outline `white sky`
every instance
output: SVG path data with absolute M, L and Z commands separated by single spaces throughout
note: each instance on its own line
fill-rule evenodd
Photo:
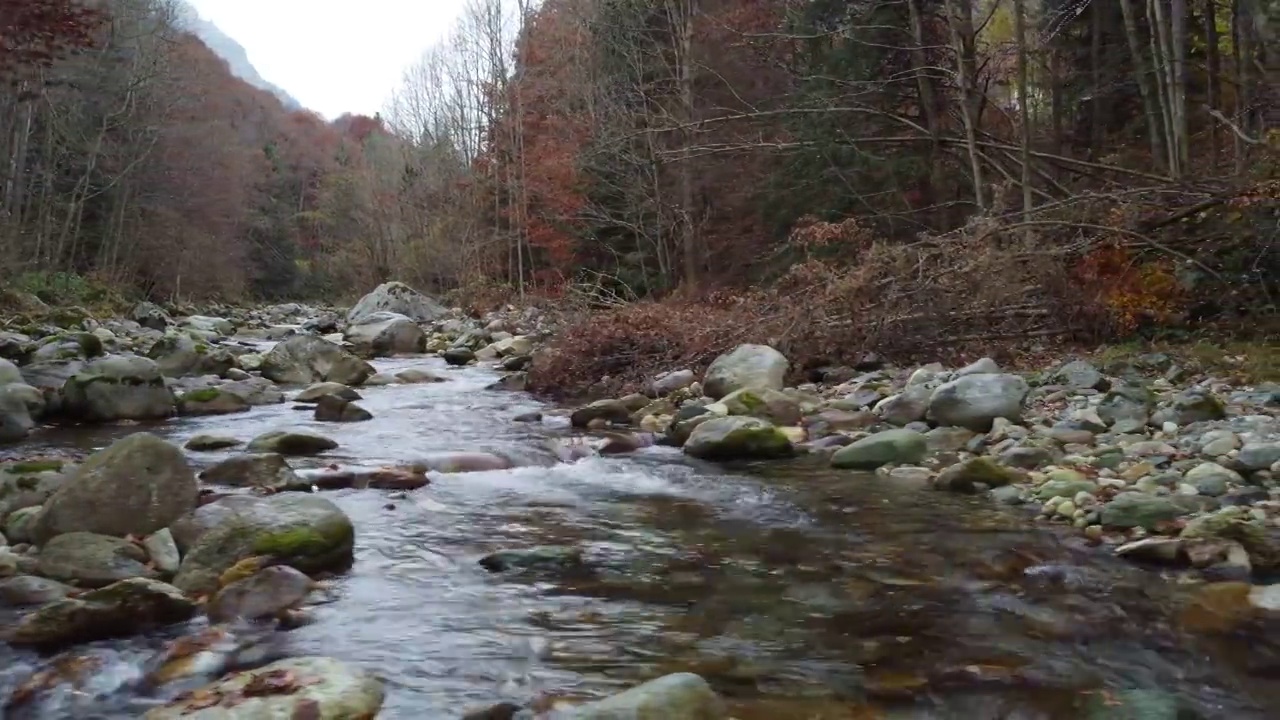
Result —
M 332 120 L 346 111 L 370 115 L 379 111 L 397 85 L 404 70 L 419 58 L 422 52 L 450 31 L 465 0 L 363 0 L 355 4 L 330 0 L 189 0 L 204 18 L 211 21 L 245 48 L 251 62 L 265 79 L 283 88 L 307 107 Z

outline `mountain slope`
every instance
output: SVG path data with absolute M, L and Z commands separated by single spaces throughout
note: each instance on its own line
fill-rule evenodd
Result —
M 185 2 L 178 2 L 178 22 L 179 26 L 195 35 L 216 54 L 228 63 L 229 68 L 233 75 L 253 86 L 273 94 L 290 110 L 302 109 L 301 103 L 280 87 L 264 79 L 250 61 L 245 48 L 211 22 L 203 19 L 195 8 Z

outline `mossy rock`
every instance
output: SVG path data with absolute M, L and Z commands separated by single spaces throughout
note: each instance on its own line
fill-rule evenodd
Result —
M 40 460 L 20 461 L 4 466 L 4 471 L 13 474 L 24 474 L 46 472 L 57 472 L 61 471 L 65 463 L 61 460 L 48 459 Z
M 182 397 L 183 402 L 210 402 L 215 400 L 221 395 L 221 391 L 216 388 L 210 387 L 195 390 L 185 393 Z
M 267 497 L 231 496 L 197 509 L 194 514 L 197 526 L 201 516 L 213 519 L 213 524 L 195 537 L 174 580 L 174 585 L 189 593 L 210 593 L 217 589 L 220 577 L 248 557 L 267 556 L 274 563 L 289 565 L 305 573 L 343 569 L 349 566 L 353 558 L 354 528 L 349 518 L 335 505 L 326 499 L 307 494 L 284 493 Z
M 935 483 L 939 488 L 962 492 L 973 492 L 980 485 L 990 488 L 1002 487 L 1019 482 L 1023 477 L 1014 470 L 1001 466 L 989 457 L 978 457 L 949 467 L 940 474 Z
M 780 458 L 794 455 L 794 448 L 789 437 L 776 427 L 764 420 L 747 416 L 733 417 L 716 417 L 699 424 L 690 435 L 683 447 L 685 454 L 707 460 L 735 460 Z
M 316 455 L 338 447 L 338 443 L 326 437 L 302 432 L 270 431 L 252 439 L 247 447 L 249 452 L 270 453 L 278 453 L 284 455 Z

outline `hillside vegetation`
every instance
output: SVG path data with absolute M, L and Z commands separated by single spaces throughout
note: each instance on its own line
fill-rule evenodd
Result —
M 170 11 L 154 0 L 110 0 L 90 10 L 68 0 L 0 1 L 6 45 L 0 106 L 0 261 L 10 284 L 47 286 L 52 278 L 80 278 L 152 298 L 332 297 L 394 278 L 488 306 L 516 299 L 582 312 L 533 370 L 534 386 L 546 390 L 608 378 L 621 382 L 656 366 L 699 365 L 734 343 L 757 340 L 781 347 L 803 369 L 852 362 L 871 351 L 891 356 L 964 354 L 966 348 L 1076 341 L 1274 334 L 1280 273 L 1279 20 L 1266 2 L 1092 0 L 471 0 L 450 37 L 423 53 L 382 115 L 325 122 L 239 80 L 203 45 L 174 28 Z

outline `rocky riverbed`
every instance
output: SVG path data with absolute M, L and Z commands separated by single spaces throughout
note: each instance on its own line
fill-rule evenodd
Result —
M 0 339 L 0 494 L 0 620 L 5 629 L 0 686 L 6 717 L 682 718 L 1265 718 L 1278 714 L 1280 586 L 1269 585 L 1280 562 L 1274 484 L 1280 469 L 1277 387 L 1237 384 L 1154 354 L 1105 368 L 1070 358 L 1037 374 L 1006 372 L 987 359 L 965 368 L 826 368 L 803 387 L 786 387 L 787 359 L 767 346 L 740 346 L 701 375 L 672 368 L 643 393 L 558 412 L 521 393 L 523 369 L 551 330 L 537 314 L 512 311 L 475 321 L 396 284 L 381 287 L 345 313 L 296 306 L 179 317 L 144 303 L 125 320 L 30 321 Z

